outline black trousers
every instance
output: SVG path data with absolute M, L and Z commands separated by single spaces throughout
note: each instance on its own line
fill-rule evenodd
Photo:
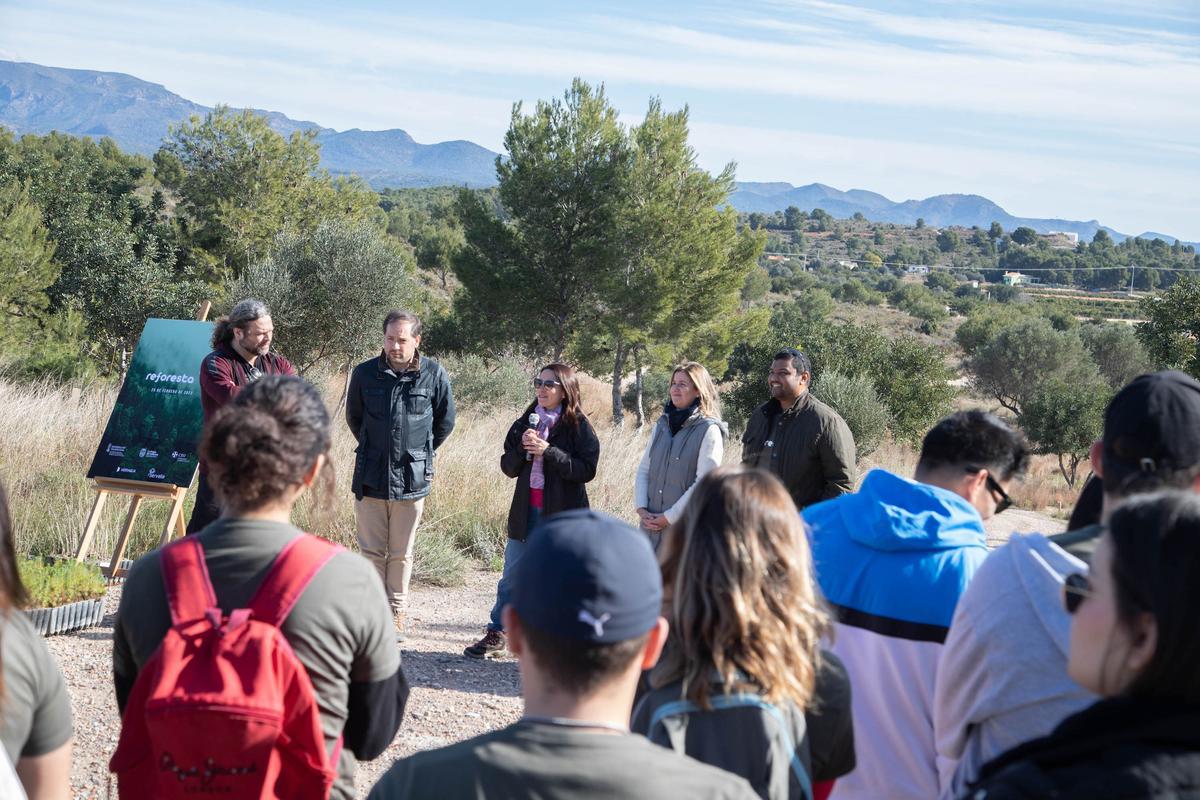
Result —
M 198 478 L 197 493 L 193 511 L 186 527 L 186 534 L 190 535 L 198 532 L 212 522 L 219 518 L 221 514 L 221 509 L 208 483 L 205 470 L 200 470 Z

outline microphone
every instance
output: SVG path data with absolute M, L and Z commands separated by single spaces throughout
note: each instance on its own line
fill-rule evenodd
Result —
M 540 420 L 538 414 L 535 412 L 531 412 L 527 418 L 527 423 L 528 429 L 536 430 Z M 533 453 L 526 452 L 526 461 L 533 461 Z

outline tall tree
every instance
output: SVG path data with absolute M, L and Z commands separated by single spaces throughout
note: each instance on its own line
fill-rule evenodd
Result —
M 59 267 L 53 260 L 54 247 L 42 222 L 40 210 L 30 197 L 27 187 L 11 180 L 0 180 L 0 316 L 3 320 L 0 330 L 0 347 L 5 347 L 26 339 L 45 318 L 49 303 L 46 291 L 58 277 Z
M 617 269 L 611 272 L 597 324 L 579 333 L 577 345 L 586 362 L 599 368 L 605 360 L 611 369 L 614 422 L 620 426 L 624 417 L 621 383 L 632 364 L 635 385 L 634 410 L 639 427 L 644 421 L 640 388 L 644 368 L 686 355 L 700 358 L 699 345 L 703 339 L 710 362 L 718 349 L 711 346 L 739 332 L 730 321 L 736 316 L 740 292 L 765 244 L 765 235 L 738 231 L 736 213 L 725 203 L 733 187 L 733 163 L 715 177 L 698 167 L 695 151 L 688 144 L 688 109 L 666 114 L 657 98 L 651 101 L 643 122 L 629 132 L 630 153 L 620 212 L 616 217 Z M 724 371 L 724 356 L 734 345 L 729 340 L 717 363 L 708 363 L 711 370 Z M 710 324 L 717 319 L 725 321 L 720 331 Z
M 1200 281 L 1190 275 L 1184 275 L 1168 290 L 1142 299 L 1140 308 L 1148 319 L 1137 328 L 1137 335 L 1153 360 L 1160 368 L 1181 369 L 1200 379 L 1200 348 L 1197 344 L 1200 339 Z
M 18 141 L 0 131 L 0 180 L 17 179 L 27 186 L 30 197 L 42 211 L 42 222 L 55 246 L 55 261 L 62 265 L 56 280 L 47 290 L 51 310 L 56 314 L 72 309 L 80 311 L 87 327 L 83 357 L 93 359 L 103 371 L 122 370 L 147 316 L 191 317 L 198 299 L 208 293 L 178 258 L 178 242 L 173 227 L 161 219 L 153 201 L 146 203 L 135 193 L 146 185 L 149 160 L 121 153 L 110 139 L 95 141 L 56 134 L 40 137 L 27 134 Z M 68 330 L 60 324 L 51 330 Z
M 356 179 L 334 179 L 319 169 L 319 146 L 314 140 L 316 129 L 297 131 L 286 139 L 271 128 L 267 118 L 248 110 L 234 111 L 221 104 L 202 118 L 196 115 L 172 129 L 162 149 L 155 156 L 156 176 L 178 193 L 191 241 L 210 255 L 213 267 L 239 273 L 247 264 L 265 257 L 279 231 L 290 228 L 306 234 L 314 230 L 321 220 L 337 216 L 363 220 L 375 205 L 373 195 Z
M 575 334 L 595 321 L 603 301 L 603 288 L 610 285 L 612 271 L 617 268 L 616 218 L 620 212 L 629 155 L 624 133 L 602 87 L 595 89 L 577 78 L 561 99 L 538 102 L 532 114 L 525 114 L 520 103 L 514 106 L 505 145 L 509 157 L 497 159 L 498 194 L 506 220 L 502 221 L 475 194 L 461 193 L 457 212 L 463 224 L 465 245 L 455 256 L 455 271 L 464 287 L 455 299 L 455 312 L 483 340 L 501 334 L 512 343 L 561 358 Z

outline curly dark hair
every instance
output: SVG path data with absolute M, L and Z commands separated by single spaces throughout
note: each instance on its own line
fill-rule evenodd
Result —
M 243 389 L 234 400 L 219 411 L 205 428 L 200 445 L 200 452 L 207 465 L 208 478 L 218 499 L 229 513 L 236 514 L 261 508 L 283 496 L 288 489 L 298 485 L 319 455 L 327 456 L 318 481 L 320 485 L 319 499 L 331 501 L 334 479 L 332 465 L 328 456 L 331 444 L 329 415 L 318 390 L 303 378 L 269 375 Z

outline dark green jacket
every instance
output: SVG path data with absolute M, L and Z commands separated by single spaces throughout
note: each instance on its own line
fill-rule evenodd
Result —
M 784 410 L 774 398 L 756 409 L 749 420 L 743 439 L 742 463 L 774 472 L 783 481 L 798 509 L 853 491 L 856 471 L 855 446 L 851 432 L 842 418 L 830 407 L 806 391 L 791 408 Z
M 387 500 L 415 500 L 428 495 L 433 474 L 434 452 L 450 434 L 455 425 L 455 406 L 447 373 L 436 361 L 422 356 L 417 371 L 393 372 L 382 354 L 357 366 L 351 376 L 346 405 L 346 421 L 358 441 L 352 487 L 355 498 L 369 497 Z

